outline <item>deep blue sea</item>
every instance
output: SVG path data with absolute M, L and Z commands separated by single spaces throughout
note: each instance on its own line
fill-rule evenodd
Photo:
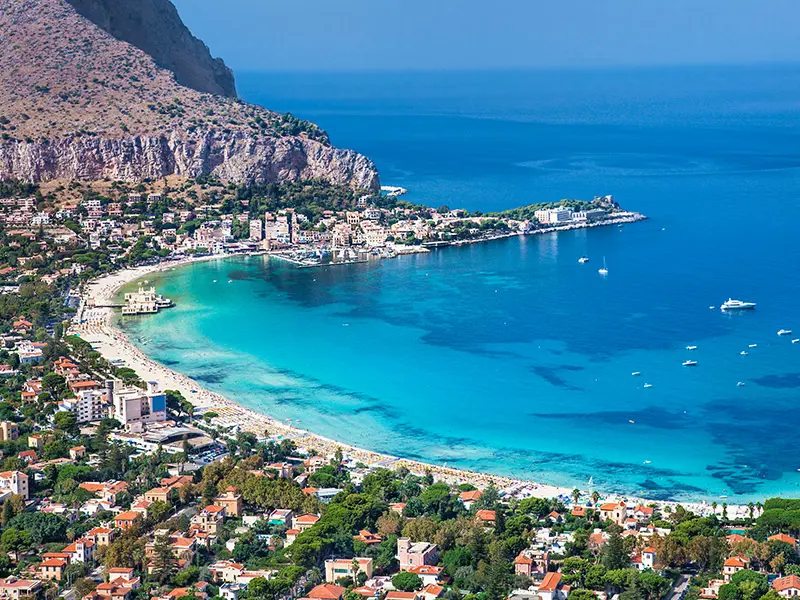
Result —
M 385 184 L 407 187 L 409 201 L 488 211 L 536 202 L 610 194 L 625 207 L 651 217 L 638 224 L 506 240 L 355 266 L 302 270 L 264 258 L 243 258 L 194 265 L 158 276 L 158 288 L 178 302 L 177 308 L 124 324 L 152 357 L 249 406 L 340 440 L 397 455 L 567 485 L 585 485 L 660 498 L 751 500 L 777 494 L 800 496 L 800 447 L 795 418 L 800 402 L 800 335 L 798 257 L 800 253 L 800 66 L 609 71 L 351 74 L 238 74 L 238 88 L 244 99 L 312 120 L 328 131 L 335 145 L 357 149 L 375 160 Z M 713 308 L 729 297 L 758 302 L 757 311 L 726 315 Z M 610 273 L 605 279 L 596 272 L 605 256 Z M 780 328 L 795 329 L 794 336 L 777 337 Z M 680 365 L 688 357 L 699 361 L 695 369 Z M 577 264 L 584 253 L 592 262 Z

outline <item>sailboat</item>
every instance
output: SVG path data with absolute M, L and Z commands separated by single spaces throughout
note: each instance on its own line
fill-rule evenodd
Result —
M 600 269 L 598 269 L 598 273 L 602 275 L 607 275 L 608 273 L 607 265 L 606 264 L 606 259 L 604 255 L 603 260 L 603 267 Z

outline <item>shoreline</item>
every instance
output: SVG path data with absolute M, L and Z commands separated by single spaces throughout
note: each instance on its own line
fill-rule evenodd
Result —
M 237 426 L 262 437 L 267 430 L 270 436 L 292 439 L 300 449 L 313 449 L 324 455 L 332 455 L 339 448 L 351 461 L 394 469 L 402 466 L 421 476 L 429 469 L 435 479 L 452 484 L 469 483 L 481 489 L 492 483 L 501 491 L 512 497 L 528 497 L 551 498 L 562 496 L 569 497 L 573 489 L 529 480 L 437 465 L 360 448 L 290 425 L 237 403 L 218 393 L 208 390 L 193 380 L 151 359 L 131 341 L 125 333 L 115 326 L 113 308 L 91 308 L 90 299 L 99 304 L 109 304 L 122 286 L 151 274 L 170 270 L 197 262 L 212 260 L 223 260 L 241 255 L 230 254 L 187 258 L 121 270 L 103 276 L 87 284 L 81 292 L 81 308 L 77 314 L 86 321 L 70 327 L 70 333 L 76 333 L 92 345 L 107 360 L 121 359 L 143 379 L 157 381 L 162 389 L 176 389 L 201 412 L 214 410 L 219 416 L 213 420 L 223 427 Z M 600 495 L 604 501 L 624 500 L 632 504 L 640 503 L 674 507 L 679 504 L 699 514 L 707 515 L 713 512 L 708 501 L 675 501 L 655 500 L 624 494 L 609 493 Z M 747 507 L 743 505 L 730 505 L 727 509 L 730 518 L 747 516 Z M 583 505 L 592 490 L 581 489 Z

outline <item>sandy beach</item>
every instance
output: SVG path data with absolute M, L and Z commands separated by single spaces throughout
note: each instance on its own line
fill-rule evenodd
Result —
M 405 467 L 418 475 L 430 470 L 435 479 L 454 484 L 469 483 L 483 489 L 491 482 L 508 497 L 522 498 L 527 497 L 551 498 L 561 496 L 570 496 L 572 489 L 512 478 L 433 465 L 392 456 L 355 447 L 303 430 L 241 406 L 219 394 L 204 388 L 195 381 L 152 360 L 133 344 L 122 331 L 113 326 L 114 321 L 113 308 L 96 306 L 112 304 L 118 290 L 124 285 L 153 273 L 173 269 L 179 266 L 203 260 L 225 260 L 225 255 L 212 257 L 190 258 L 117 271 L 89 283 L 82 292 L 81 306 L 70 332 L 79 335 L 93 346 L 107 360 L 121 360 L 144 380 L 158 382 L 161 389 L 171 389 L 179 391 L 201 412 L 212 410 L 218 414 L 213 423 L 226 427 L 234 426 L 262 437 L 267 433 L 270 437 L 293 440 L 301 450 L 310 451 L 326 456 L 333 455 L 339 448 L 350 461 L 390 468 Z M 675 502 L 655 502 L 628 496 L 601 494 L 605 501 L 624 500 L 628 502 L 675 506 Z M 682 505 L 700 514 L 709 514 L 713 511 L 708 503 L 683 502 Z M 748 516 L 747 506 L 730 506 L 726 509 L 730 518 Z M 591 490 L 584 490 L 580 502 L 586 503 Z M 716 512 L 721 513 L 722 509 L 719 505 Z

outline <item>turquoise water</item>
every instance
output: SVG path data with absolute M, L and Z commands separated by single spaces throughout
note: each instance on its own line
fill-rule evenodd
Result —
M 154 358 L 247 405 L 319 433 L 392 454 L 567 485 L 585 484 L 591 476 L 598 487 L 661 498 L 728 498 L 729 502 L 800 492 L 800 456 L 793 419 L 800 396 L 800 345 L 775 334 L 781 328 L 800 330 L 797 275 L 800 154 L 798 135 L 800 68 L 547 73 L 343 75 L 239 75 L 239 87 L 245 98 L 319 122 L 338 145 L 357 148 L 377 161 L 384 183 L 408 187 L 414 201 L 487 210 L 544 200 L 612 193 L 624 206 L 647 213 L 651 220 L 632 225 L 513 239 L 346 267 L 303 271 L 265 258 L 241 258 L 197 264 L 158 276 L 158 287 L 179 305 L 158 315 L 125 322 L 134 337 L 149 340 L 143 347 Z M 758 311 L 733 316 L 708 309 L 731 296 L 758 302 Z M 611 273 L 604 279 L 596 271 L 605 255 Z M 680 366 L 688 357 L 699 361 L 695 369 Z M 584 266 L 576 262 L 585 253 L 593 260 Z

